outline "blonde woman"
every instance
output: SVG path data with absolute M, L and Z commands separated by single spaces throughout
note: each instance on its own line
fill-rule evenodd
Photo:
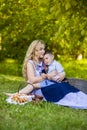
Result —
M 36 88 L 36 94 L 38 94 L 43 97 L 44 100 L 50 102 L 54 102 L 56 104 L 64 106 L 72 107 L 74 108 L 87 109 L 87 94 L 85 94 L 73 86 L 72 86 L 68 83 L 63 81 L 63 82 L 61 81 L 65 78 L 65 74 L 64 69 L 60 76 L 59 82 L 47 79 L 47 76 L 45 75 L 43 76 L 41 75 L 44 68 L 43 58 L 44 58 L 45 49 L 45 45 L 43 41 L 41 40 L 34 40 L 30 45 L 26 53 L 25 59 L 24 60 L 23 71 L 23 75 L 25 79 L 29 83 L 27 86 L 19 91 L 19 93 L 27 94 L 33 91 L 34 88 Z M 11 96 L 11 94 L 6 94 L 9 96 Z M 55 71 L 52 72 L 55 74 Z M 31 85 L 30 84 L 33 84 L 33 86 Z
M 43 59 L 45 51 L 45 45 L 43 41 L 41 40 L 34 40 L 30 45 L 26 53 L 25 60 L 24 58 L 23 71 L 23 75 L 26 81 L 29 83 L 33 84 L 35 87 L 36 88 L 40 88 L 40 82 L 44 80 L 46 77 L 43 78 L 41 75 L 43 68 L 44 68 Z M 33 90 L 33 86 L 29 84 L 23 89 L 19 91 L 21 92 L 19 93 L 29 93 Z
M 23 67 L 23 76 L 27 82 L 28 83 L 29 83 L 26 87 L 20 90 L 19 93 L 22 93 L 27 94 L 31 92 L 34 88 L 33 87 L 34 86 L 36 89 L 40 88 L 41 87 L 40 82 L 44 81 L 47 77 L 46 74 L 44 77 L 42 76 L 41 75 L 43 68 L 44 70 L 44 65 L 43 61 L 45 50 L 45 45 L 44 41 L 40 40 L 34 40 L 30 45 L 28 48 L 28 49 L 25 56 Z M 60 78 L 61 82 L 65 76 L 62 72 L 62 74 Z M 8 95 L 9 96 L 13 94 L 8 93 L 4 93 Z M 53 73 L 55 74 L 56 72 L 54 71 Z M 34 85 L 32 86 L 32 85 L 29 84 L 33 84 Z
M 24 60 L 23 67 L 23 71 L 22 69 L 23 73 L 23 76 L 27 82 L 28 83 L 29 83 L 26 87 L 20 90 L 19 93 L 27 94 L 31 92 L 34 88 L 32 87 L 34 86 L 36 88 L 40 88 L 40 82 L 44 80 L 46 77 L 45 75 L 44 78 L 41 76 L 42 71 L 44 67 L 43 60 L 44 55 L 45 51 L 45 46 L 44 41 L 40 40 L 34 40 L 30 45 L 27 50 Z M 9 96 L 16 94 L 17 93 L 12 94 L 8 93 L 4 93 Z M 32 85 L 29 84 L 33 84 L 33 86 Z

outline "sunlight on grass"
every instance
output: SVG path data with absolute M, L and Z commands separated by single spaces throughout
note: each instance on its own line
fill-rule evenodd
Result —
M 67 77 L 74 77 L 78 78 L 87 79 L 87 59 L 85 59 L 81 60 L 77 61 L 79 60 L 72 60 L 71 62 L 71 60 L 67 62 L 62 62 L 65 69 L 65 70 Z
M 15 76 L 10 75 L 6 75 L 0 74 L 0 79 L 4 79 L 14 81 L 23 81 L 24 80 L 23 77 Z
M 15 63 L 15 60 L 13 59 L 5 59 L 5 62 L 8 63 Z
M 1 74 L 10 75 L 22 76 L 22 65 L 17 63 L 15 60 L 11 59 L 7 59 L 1 62 L 0 63 L 0 72 Z
M 83 59 L 81 60 L 77 60 L 77 63 L 82 64 L 87 64 L 87 59 Z

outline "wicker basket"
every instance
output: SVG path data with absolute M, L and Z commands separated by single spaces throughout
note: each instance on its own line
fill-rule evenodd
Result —
M 85 80 L 77 78 L 67 78 L 68 82 L 73 86 L 74 86 L 80 90 L 87 94 L 87 80 Z
M 38 102 L 44 99 L 43 98 L 43 97 L 39 95 L 36 94 L 36 89 L 34 85 L 28 82 L 29 83 L 25 82 L 21 82 L 23 83 L 19 84 L 18 90 L 18 94 L 21 88 L 22 90 L 22 88 L 27 86 L 27 84 L 29 84 L 33 86 L 34 94 L 33 92 L 34 98 L 32 98 L 33 103 L 34 102 Z M 28 93 L 27 95 L 29 95 Z

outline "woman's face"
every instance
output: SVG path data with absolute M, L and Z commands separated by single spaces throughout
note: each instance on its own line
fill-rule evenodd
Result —
M 36 50 L 35 53 L 36 57 L 37 55 L 37 58 L 41 58 L 41 60 L 44 56 L 45 50 L 45 48 L 44 44 L 40 44 L 39 46 L 38 44 L 35 50 Z

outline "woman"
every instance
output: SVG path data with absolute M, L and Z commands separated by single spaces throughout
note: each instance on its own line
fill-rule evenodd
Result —
M 29 47 L 26 54 L 23 67 L 23 75 L 27 82 L 30 83 L 24 88 L 19 91 L 19 93 L 27 93 L 25 94 L 32 92 L 34 88 L 35 88 L 37 89 L 36 92 L 36 94 L 40 94 L 39 95 L 44 97 L 42 98 L 46 101 L 53 102 L 60 105 L 67 106 L 75 108 L 87 109 L 87 95 L 77 89 L 69 84 L 69 83 L 62 81 L 65 77 L 65 71 L 61 72 L 61 74 L 57 80 L 61 82 L 57 82 L 52 80 L 48 80 L 46 74 L 45 76 L 41 76 L 42 71 L 44 68 L 43 60 L 45 51 L 45 46 L 43 41 L 41 40 L 36 40 L 32 42 Z M 55 74 L 56 72 L 54 71 L 53 73 Z M 30 85 L 30 84 L 34 84 L 32 85 L 34 86 Z

